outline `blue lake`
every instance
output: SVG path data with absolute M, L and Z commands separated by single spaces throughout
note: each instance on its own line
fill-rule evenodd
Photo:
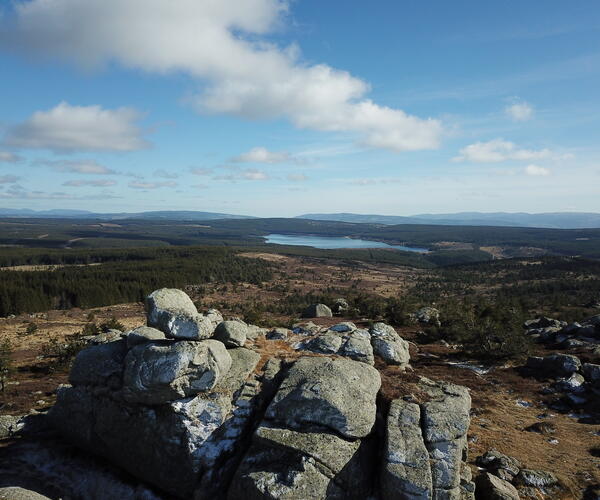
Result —
M 423 253 L 429 251 L 424 248 L 410 247 L 399 245 L 393 245 L 381 242 L 350 238 L 346 237 L 331 237 L 304 235 L 294 235 L 270 234 L 265 237 L 267 243 L 273 244 L 288 245 L 308 246 L 321 249 L 358 249 L 389 248 L 404 251 Z

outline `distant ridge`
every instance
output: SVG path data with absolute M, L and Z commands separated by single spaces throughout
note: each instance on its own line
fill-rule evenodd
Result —
M 224 219 L 244 219 L 255 218 L 250 216 L 196 211 L 153 211 L 134 213 L 96 213 L 88 211 L 78 210 L 66 210 L 58 209 L 52 210 L 36 211 L 29 209 L 14 209 L 0 208 L 0 217 L 37 218 L 65 218 L 114 220 L 125 219 L 149 219 L 179 220 L 200 221 Z
M 588 213 L 566 212 L 532 214 L 526 213 L 511 213 L 501 212 L 493 213 L 471 212 L 462 212 L 451 214 L 420 214 L 412 216 L 397 216 L 370 214 L 337 213 L 331 214 L 305 214 L 297 217 L 304 219 L 337 221 L 344 222 L 382 224 L 388 225 L 405 224 L 427 224 L 450 225 L 523 227 L 530 227 L 564 229 L 600 228 L 600 213 Z

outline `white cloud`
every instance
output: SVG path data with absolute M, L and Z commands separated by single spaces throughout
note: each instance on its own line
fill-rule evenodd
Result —
M 288 180 L 294 182 L 303 182 L 308 180 L 308 176 L 307 176 L 304 174 L 289 174 L 287 177 Z
M 5 151 L 0 151 L 0 163 L 15 163 L 19 162 L 23 160 L 23 158 L 13 153 Z
M 547 168 L 532 164 L 531 164 L 527 166 L 526 166 L 524 170 L 525 174 L 529 176 L 549 176 L 552 172 Z
M 112 110 L 104 109 L 99 106 L 72 106 L 66 102 L 62 102 L 55 107 L 47 111 L 37 111 L 28 119 L 24 122 L 8 129 L 4 142 L 10 146 L 27 149 L 47 149 L 57 152 L 92 151 L 109 151 L 118 152 L 139 150 L 149 146 L 142 138 L 140 128 L 134 123 L 142 117 L 136 110 L 129 108 L 120 108 Z M 49 5 L 56 2 L 46 2 Z
M 505 112 L 513 121 L 520 122 L 528 121 L 533 117 L 534 111 L 533 107 L 529 104 L 525 102 L 517 102 L 506 107 Z
M 12 175 L 3 175 L 5 176 L 0 176 L 0 184 L 12 184 L 16 183 L 19 179 L 19 177 Z
M 263 147 L 255 147 L 249 151 L 233 158 L 232 161 L 238 163 L 267 163 L 271 164 L 276 163 L 284 163 L 292 160 L 291 155 L 287 152 L 272 152 Z
M 459 155 L 452 160 L 456 162 L 464 161 L 485 163 L 494 162 L 500 162 L 510 160 L 518 160 L 527 161 L 560 157 L 548 149 L 536 150 L 532 150 L 522 149 L 512 142 L 501 139 L 496 139 L 486 142 L 480 142 L 469 145 L 461 149 Z
M 281 24 L 289 2 L 285 0 L 179 0 L 173 3 L 162 0 L 29 0 L 15 4 L 16 21 L 6 22 L 0 44 L 13 50 L 18 47 L 29 54 L 67 59 L 87 68 L 115 60 L 124 66 L 155 73 L 184 72 L 201 81 L 202 91 L 188 100 L 201 112 L 232 114 L 252 119 L 286 118 L 298 127 L 324 131 L 355 133 L 366 146 L 402 151 L 437 148 L 443 129 L 439 120 L 417 118 L 400 110 L 375 104 L 366 97 L 370 85 L 347 72 L 322 64 L 310 64 L 302 60 L 298 46 L 279 47 L 264 38 Z
M 51 160 L 39 162 L 38 163 L 49 166 L 55 170 L 60 172 L 64 172 L 84 174 L 103 175 L 116 174 L 116 172 L 99 163 L 94 160 L 82 160 L 66 161 L 68 160 L 52 161 Z
M 128 185 L 130 188 L 148 190 L 156 189 L 166 187 L 176 187 L 178 184 L 172 181 L 156 182 L 135 181 L 131 181 Z
M 240 170 L 242 169 L 229 168 L 233 172 L 230 174 L 222 175 L 218 175 L 213 177 L 214 180 L 222 180 L 234 182 L 241 180 L 256 181 L 261 181 L 268 180 L 269 176 L 263 171 L 256 169 L 248 169 Z
M 107 187 L 116 185 L 116 181 L 110 180 L 72 180 L 64 183 L 63 182 L 63 186 L 76 187 L 90 186 L 93 187 Z

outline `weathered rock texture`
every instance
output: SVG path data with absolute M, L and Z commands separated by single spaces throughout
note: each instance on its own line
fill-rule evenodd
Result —
M 391 404 L 386 425 L 383 466 L 381 470 L 381 498 L 388 500 L 401 498 L 412 499 L 442 499 L 461 500 L 474 498 L 474 485 L 470 480 L 470 471 L 465 463 L 467 446 L 466 435 L 470 421 L 469 415 L 471 400 L 466 388 L 450 384 L 433 382 L 423 378 L 420 384 L 420 389 L 429 396 L 430 400 L 419 405 L 401 400 L 395 400 Z
M 60 433 L 77 446 L 103 458 L 171 498 L 216 499 L 455 499 L 466 500 L 474 498 L 469 469 L 465 466 L 466 434 L 469 424 L 470 397 L 466 388 L 422 379 L 419 385 L 425 402 L 418 404 L 400 399 L 392 402 L 386 419 L 387 406 L 378 405 L 377 398 L 381 384 L 380 374 L 373 366 L 373 342 L 382 338 L 404 349 L 404 341 L 385 328 L 385 334 L 373 334 L 348 323 L 337 325 L 322 335 L 308 339 L 313 352 L 289 362 L 270 357 L 266 363 L 256 351 L 239 345 L 251 329 L 241 322 L 222 322 L 222 316 L 214 310 L 200 320 L 190 299 L 182 292 L 162 289 L 148 297 L 148 323 L 161 330 L 137 329 L 110 342 L 88 347 L 77 356 L 70 375 L 70 385 L 61 388 L 48 418 Z M 407 351 L 395 357 L 399 364 L 408 362 Z M 204 331 L 197 321 L 212 324 Z

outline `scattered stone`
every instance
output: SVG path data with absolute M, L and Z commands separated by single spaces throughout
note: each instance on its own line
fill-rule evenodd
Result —
M 528 368 L 535 369 L 546 372 L 551 375 L 560 376 L 569 375 L 578 371 L 581 369 L 581 361 L 576 356 L 560 353 L 562 354 L 555 354 L 544 357 L 528 357 L 526 365 Z
M 517 489 L 509 482 L 489 473 L 484 473 L 479 475 L 476 482 L 478 499 L 485 500 L 519 500 L 520 498 Z
M 259 327 L 260 326 L 252 325 L 248 325 L 246 335 L 247 339 L 256 340 L 259 336 L 264 336 L 268 333 L 268 329 Z
M 302 317 L 307 318 L 329 317 L 333 316 L 331 309 L 327 305 L 323 304 L 314 304 L 307 307 L 302 314 Z
M 247 337 L 248 328 L 246 324 L 240 321 L 223 321 L 216 327 L 213 338 L 224 343 L 226 347 L 243 347 L 246 341 Z
M 349 303 L 344 299 L 343 298 L 339 298 L 334 301 L 332 308 L 333 313 L 338 314 L 340 314 L 350 309 Z
M 290 332 L 288 329 L 284 328 L 278 328 L 280 327 L 272 329 L 270 332 L 267 333 L 266 338 L 269 340 L 287 340 L 288 337 Z
M 521 466 L 520 462 L 514 458 L 501 453 L 495 449 L 491 449 L 481 456 L 477 457 L 476 462 L 477 465 L 486 469 L 496 475 L 505 477 L 502 478 L 506 480 L 507 476 L 511 479 L 519 473 Z
M 416 321 L 422 324 L 437 326 L 440 326 L 440 315 L 439 311 L 435 308 L 431 307 L 424 307 L 414 312 L 413 316 Z
M 321 331 L 321 327 L 320 327 L 311 321 L 306 321 L 308 322 L 303 322 L 294 324 L 292 329 L 292 333 L 300 335 L 315 335 Z
M 549 422 L 537 422 L 525 428 L 526 431 L 539 433 L 542 434 L 552 434 L 556 432 L 556 426 Z
M 555 485 L 559 482 L 554 474 L 549 472 L 529 469 L 521 469 L 516 478 L 517 482 L 520 484 L 531 487 L 542 488 Z

